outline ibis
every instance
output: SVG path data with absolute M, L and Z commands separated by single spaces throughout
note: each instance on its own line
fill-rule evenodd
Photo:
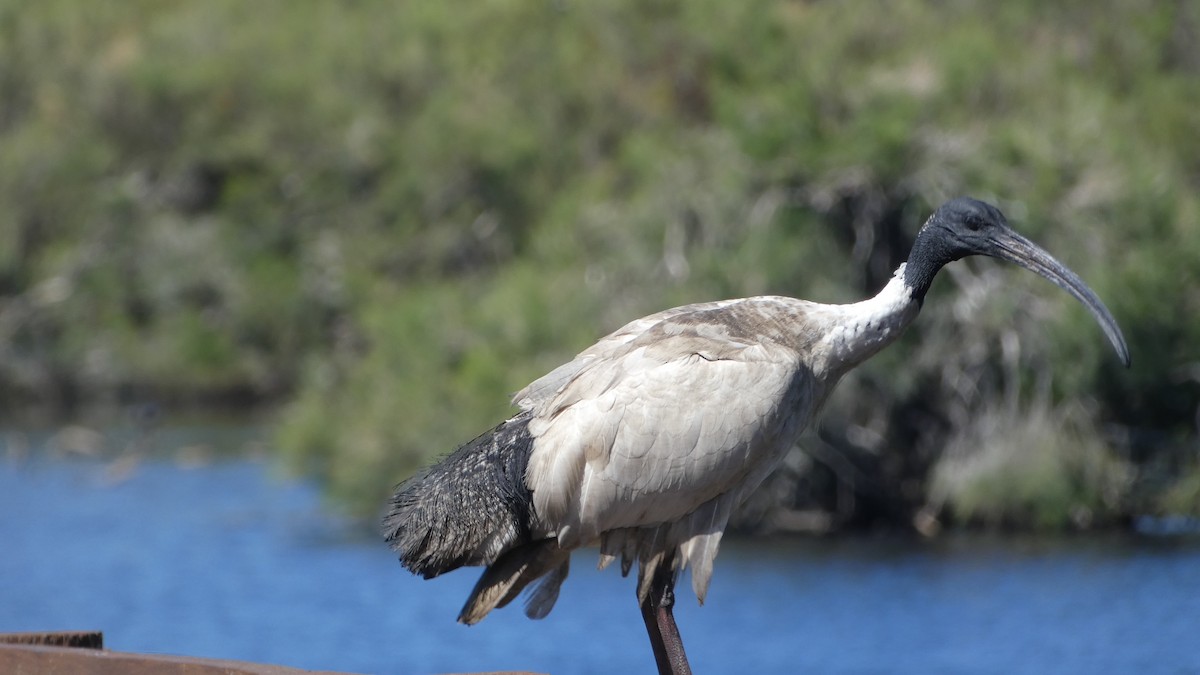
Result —
M 600 569 L 619 559 L 623 576 L 637 564 L 636 593 L 660 674 L 691 672 L 673 615 L 675 580 L 689 566 L 692 590 L 703 604 L 722 536 L 732 511 L 778 466 L 842 376 L 892 342 L 915 320 L 938 269 L 965 256 L 984 255 L 1009 261 L 1041 275 L 1072 295 L 1092 313 L 1126 367 L 1131 359 L 1120 328 L 1104 304 L 1080 278 L 1040 247 L 1011 229 L 999 208 L 964 196 L 941 205 L 919 230 L 909 257 L 876 296 L 853 304 L 823 304 L 776 295 L 689 304 L 631 321 L 514 395 L 515 414 L 400 485 L 388 504 L 383 521 L 385 537 L 409 571 L 428 579 L 464 566 L 485 566 L 457 620 L 471 625 L 528 590 L 525 613 L 535 619 L 550 613 L 569 570 L 572 550 L 598 546 Z

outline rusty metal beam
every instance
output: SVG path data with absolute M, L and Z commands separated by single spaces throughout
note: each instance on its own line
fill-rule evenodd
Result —
M 0 672 L 15 675 L 36 674 L 111 675 L 298 675 L 302 673 L 313 675 L 313 671 L 306 671 L 280 666 L 243 662 L 175 656 L 125 653 L 105 650 L 27 644 L 0 644 Z
M 140 654 L 110 651 L 102 648 L 103 638 L 100 632 L 54 632 L 50 633 L 18 633 L 0 634 L 0 673 L 7 675 L 322 675 L 347 675 L 330 671 L 309 671 L 274 665 L 237 661 L 165 655 Z M 504 675 L 499 672 L 481 675 Z M 509 673 L 508 675 L 527 675 L 531 674 Z

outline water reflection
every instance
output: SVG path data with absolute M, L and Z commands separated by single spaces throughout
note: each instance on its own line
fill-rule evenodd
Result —
M 633 583 L 614 571 L 596 572 L 594 552 L 578 555 L 556 610 L 544 622 L 529 622 L 517 608 L 502 610 L 470 629 L 452 621 L 477 575 L 469 570 L 426 583 L 404 572 L 381 544 L 354 532 L 324 510 L 312 487 L 276 478 L 261 457 L 262 435 L 255 430 L 161 430 L 166 455 L 143 453 L 114 481 L 113 460 L 129 453 L 47 453 L 48 435 L 25 435 L 25 445 L 0 464 L 0 631 L 101 629 L 112 649 L 255 660 L 307 668 L 386 673 L 425 673 L 520 669 L 559 673 L 648 672 L 654 668 L 633 597 Z M 945 536 L 929 543 L 904 539 L 728 540 L 719 558 L 706 607 L 681 593 L 678 617 L 696 672 L 827 673 L 1199 672 L 1200 654 L 1194 648 L 1196 619 L 1200 617 L 1200 549 L 1193 538 L 1129 536 L 1057 539 Z

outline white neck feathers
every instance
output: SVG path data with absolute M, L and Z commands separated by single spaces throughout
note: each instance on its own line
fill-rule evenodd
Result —
M 844 372 L 861 363 L 895 340 L 919 312 L 920 304 L 914 297 L 912 289 L 905 283 L 904 276 L 905 265 L 902 264 L 884 288 L 873 297 L 857 303 L 835 306 L 834 319 L 836 326 L 830 330 L 827 339 L 831 367 Z

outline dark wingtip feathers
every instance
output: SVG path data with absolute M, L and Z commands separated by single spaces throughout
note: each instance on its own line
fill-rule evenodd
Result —
M 461 447 L 441 461 L 398 486 L 388 505 L 382 523 L 384 536 L 407 569 L 427 579 L 466 565 L 488 565 L 507 550 L 529 541 L 532 503 L 531 494 L 524 482 L 524 474 L 533 443 L 527 429 L 528 414 L 521 413 Z
M 399 554 L 399 558 L 404 567 L 427 580 L 454 567 L 448 567 L 447 561 L 439 559 L 437 552 L 440 548 L 435 541 L 435 528 L 431 516 L 439 510 L 435 504 L 431 509 L 423 495 L 422 482 L 428 472 L 423 472 L 400 485 L 390 501 L 383 523 L 385 538 L 388 544 Z

